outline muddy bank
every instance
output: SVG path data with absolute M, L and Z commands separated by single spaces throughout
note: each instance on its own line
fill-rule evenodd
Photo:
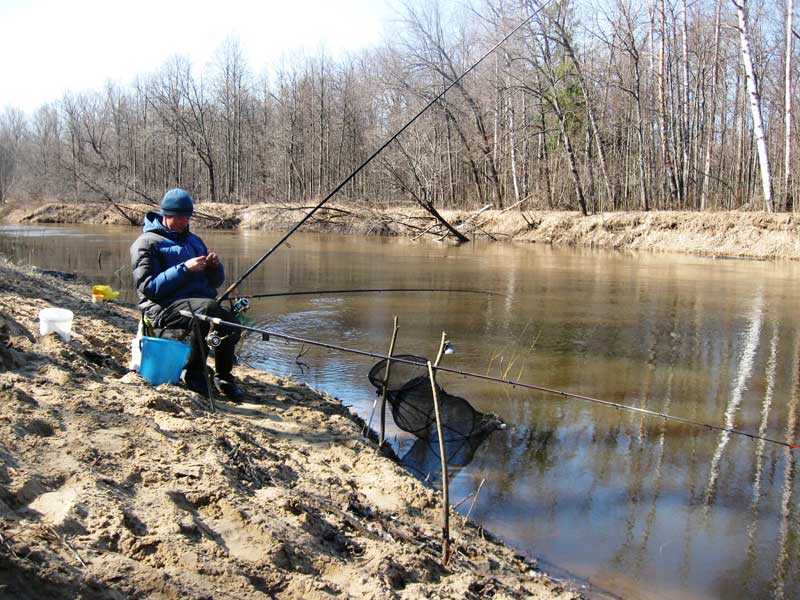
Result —
M 249 393 L 247 404 L 220 404 L 216 413 L 208 412 L 200 396 L 176 386 L 151 387 L 125 369 L 136 316 L 130 307 L 87 303 L 89 283 L 69 283 L 0 261 L 0 598 L 431 598 L 575 598 L 577 594 L 548 579 L 534 567 L 457 515 L 451 519 L 456 553 L 447 568 L 439 566 L 438 515 L 440 496 L 420 483 L 360 436 L 360 424 L 339 402 L 300 384 L 244 368 L 237 370 Z M 55 304 L 75 312 L 74 337 L 67 343 L 52 335 L 38 338 L 38 310 Z
M 650 212 L 608 213 L 584 217 L 575 212 L 513 211 L 487 211 L 474 218 L 471 212 L 444 210 L 443 216 L 457 226 L 466 222 L 462 227 L 470 238 L 550 244 L 556 246 L 578 246 L 605 249 L 685 253 L 717 257 L 736 257 L 766 260 L 800 260 L 800 217 L 787 213 L 731 212 L 702 213 L 690 212 Z M 432 223 L 424 211 L 407 207 L 378 210 L 363 206 L 357 208 L 332 205 L 324 208 L 304 226 L 304 230 L 359 235 L 400 235 L 416 237 Z M 244 206 L 206 203 L 197 206 L 199 211 L 215 218 L 197 221 L 200 226 L 284 231 L 299 220 L 310 207 L 285 207 L 266 205 Z M 76 205 L 52 203 L 36 207 L 7 207 L 2 216 L 5 223 L 67 223 L 128 224 L 127 219 L 107 204 Z M 145 205 L 131 205 L 124 210 L 136 222 L 149 207 Z M 440 235 L 429 232 L 422 237 L 437 239 Z

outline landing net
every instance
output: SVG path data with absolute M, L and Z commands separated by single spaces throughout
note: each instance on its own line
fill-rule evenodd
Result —
M 408 362 L 392 362 L 388 381 L 384 381 L 386 369 L 386 358 L 372 366 L 368 376 L 377 393 L 381 393 L 386 382 L 387 396 L 395 423 L 402 430 L 412 434 L 418 438 L 409 454 L 420 455 L 420 442 L 424 442 L 425 451 L 435 454 L 438 463 L 439 450 L 435 411 L 426 358 L 410 355 L 398 355 L 394 357 Z M 467 465 L 488 435 L 504 425 L 495 415 L 482 413 L 474 409 L 466 399 L 447 393 L 437 382 L 437 389 L 445 449 L 449 466 L 459 467 Z

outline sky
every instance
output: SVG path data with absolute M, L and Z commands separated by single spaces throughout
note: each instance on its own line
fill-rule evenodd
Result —
M 188 56 L 196 66 L 202 67 L 211 60 L 223 41 L 230 36 L 237 37 L 251 71 L 260 73 L 279 60 L 282 55 L 305 51 L 313 53 L 323 48 L 333 56 L 375 45 L 380 41 L 385 27 L 396 14 L 390 0 L 140 0 L 123 2 L 116 0 L 0 0 L 0 109 L 16 107 L 30 114 L 45 103 L 57 100 L 68 90 L 76 92 L 101 89 L 108 80 L 127 86 L 137 76 L 153 72 L 175 54 Z

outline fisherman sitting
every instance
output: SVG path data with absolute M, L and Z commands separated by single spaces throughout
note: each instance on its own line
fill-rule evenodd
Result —
M 201 335 L 192 335 L 192 349 L 186 369 L 185 382 L 187 387 L 205 396 L 209 396 L 205 368 L 205 339 L 209 331 L 208 322 L 183 316 L 180 311 L 189 311 L 234 322 L 234 315 L 220 306 L 216 300 L 216 290 L 225 280 L 224 268 L 217 254 L 209 251 L 201 239 L 189 231 L 189 223 L 193 213 L 193 200 L 184 189 L 176 188 L 166 192 L 160 203 L 160 213 L 148 212 L 144 220 L 143 232 L 130 248 L 134 283 L 139 299 L 139 307 L 156 329 L 189 329 L 199 326 Z M 216 326 L 222 342 L 215 350 L 216 374 L 213 379 L 215 387 L 223 394 L 234 401 L 239 401 L 245 396 L 232 375 L 235 346 L 240 336 L 240 329 Z

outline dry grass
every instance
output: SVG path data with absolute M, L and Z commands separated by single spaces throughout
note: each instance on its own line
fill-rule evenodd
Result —
M 541 243 L 553 245 L 685 253 L 719 257 L 800 260 L 800 218 L 791 213 L 770 214 L 759 212 L 712 212 L 704 213 L 669 211 L 606 213 L 585 217 L 576 212 L 554 211 L 486 211 L 465 227 L 470 238 Z M 397 235 L 416 236 L 431 223 L 425 211 L 416 207 L 394 206 L 379 210 L 365 205 L 355 207 L 331 204 L 322 209 L 304 226 L 302 230 L 357 235 Z M 294 207 L 272 204 L 242 205 L 202 203 L 197 206 L 197 211 L 219 217 L 228 226 L 254 230 L 285 230 L 298 222 L 308 211 L 308 206 Z M 7 207 L 2 216 L 5 223 L 70 223 L 127 224 L 126 220 L 106 203 L 83 204 L 48 203 L 37 207 Z M 443 217 L 457 226 L 469 218 L 473 211 L 442 210 Z M 153 208 L 143 204 L 129 205 L 130 213 L 139 217 Z M 438 239 L 438 227 L 423 236 L 429 239 Z M 209 222 L 200 220 L 199 224 L 204 227 Z

